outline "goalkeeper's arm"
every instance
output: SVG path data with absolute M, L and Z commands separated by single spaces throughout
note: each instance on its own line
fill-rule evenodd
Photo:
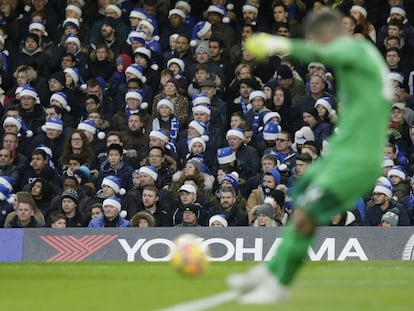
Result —
M 259 33 L 261 34 L 254 35 L 246 39 L 245 46 L 248 53 L 255 57 L 259 59 L 264 59 L 271 55 L 282 54 L 289 54 L 291 50 L 292 45 L 289 39 L 285 37 L 280 36 L 276 36 L 265 33 Z

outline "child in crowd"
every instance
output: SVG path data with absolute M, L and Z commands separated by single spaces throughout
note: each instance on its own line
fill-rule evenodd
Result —
M 50 224 L 51 228 L 66 228 L 66 215 L 58 211 L 57 212 L 53 212 L 50 217 Z
M 179 93 L 185 93 L 187 89 L 188 85 L 188 81 L 185 75 L 184 76 L 185 64 L 182 59 L 176 58 L 171 58 L 167 63 L 167 69 L 171 70 L 172 71 L 174 76 L 173 76 L 178 82 L 180 87 L 179 91 L 181 92 Z
M 102 204 L 100 203 L 94 203 L 91 207 L 91 219 L 95 219 L 99 217 L 103 216 L 103 211 Z
M 156 130 L 163 129 L 170 133 L 170 142 L 174 144 L 177 142 L 179 126 L 180 126 L 179 121 L 177 117 L 174 113 L 174 106 L 170 99 L 165 98 L 160 100 L 157 104 L 157 116 L 153 119 L 152 124 L 152 130 Z
M 209 227 L 228 227 L 228 223 L 225 216 L 226 215 L 218 214 L 211 217 L 210 216 L 209 223 Z
M 144 211 L 140 211 L 132 217 L 131 222 L 131 227 L 147 228 L 156 226 L 155 225 L 155 220 L 153 216 L 150 212 Z
M 108 94 L 114 96 L 119 86 L 125 84 L 126 82 L 126 75 L 125 73 L 127 68 L 131 65 L 132 61 L 132 57 L 126 54 L 121 54 L 119 55 L 118 55 L 115 61 L 115 67 L 116 65 L 115 71 L 108 81 Z

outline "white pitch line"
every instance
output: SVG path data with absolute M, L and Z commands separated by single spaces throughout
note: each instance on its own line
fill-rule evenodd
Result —
M 229 291 L 216 295 L 180 304 L 164 309 L 159 311 L 200 311 L 209 309 L 226 303 L 231 301 L 235 299 L 239 296 L 239 292 L 235 291 Z

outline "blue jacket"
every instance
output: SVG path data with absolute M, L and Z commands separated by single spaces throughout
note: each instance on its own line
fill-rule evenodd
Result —
M 90 221 L 88 227 L 91 228 L 101 228 L 105 227 L 105 221 L 104 216 L 100 216 L 100 217 L 93 219 Z M 122 218 L 123 217 L 118 216 L 116 220 L 116 227 L 130 227 L 130 223 L 129 221 Z
M 129 190 L 131 188 L 132 184 L 132 175 L 133 169 L 122 160 L 120 166 L 118 170 L 114 170 L 110 165 L 108 160 L 107 160 L 101 165 L 101 169 L 99 173 L 97 181 L 95 185 L 98 190 L 99 188 L 100 190 L 102 181 L 106 176 L 113 175 L 119 178 L 121 178 L 121 187 L 125 189 L 125 190 Z

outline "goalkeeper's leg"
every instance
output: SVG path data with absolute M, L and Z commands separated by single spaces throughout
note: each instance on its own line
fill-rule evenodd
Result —
M 241 297 L 241 302 L 249 304 L 264 304 L 278 302 L 287 299 L 289 295 L 288 287 L 294 279 L 299 269 L 302 265 L 307 254 L 307 250 L 312 242 L 318 223 L 324 223 L 323 219 L 329 219 L 332 212 L 335 213 L 340 205 L 332 196 L 326 196 L 314 190 L 309 190 L 298 199 L 298 203 L 310 202 L 305 206 L 308 208 L 302 208 L 299 204 L 294 214 L 292 223 L 287 226 L 283 234 L 283 240 L 274 256 L 269 263 L 260 265 L 254 268 L 244 275 L 230 277 L 228 281 L 230 287 L 243 291 L 250 291 Z

